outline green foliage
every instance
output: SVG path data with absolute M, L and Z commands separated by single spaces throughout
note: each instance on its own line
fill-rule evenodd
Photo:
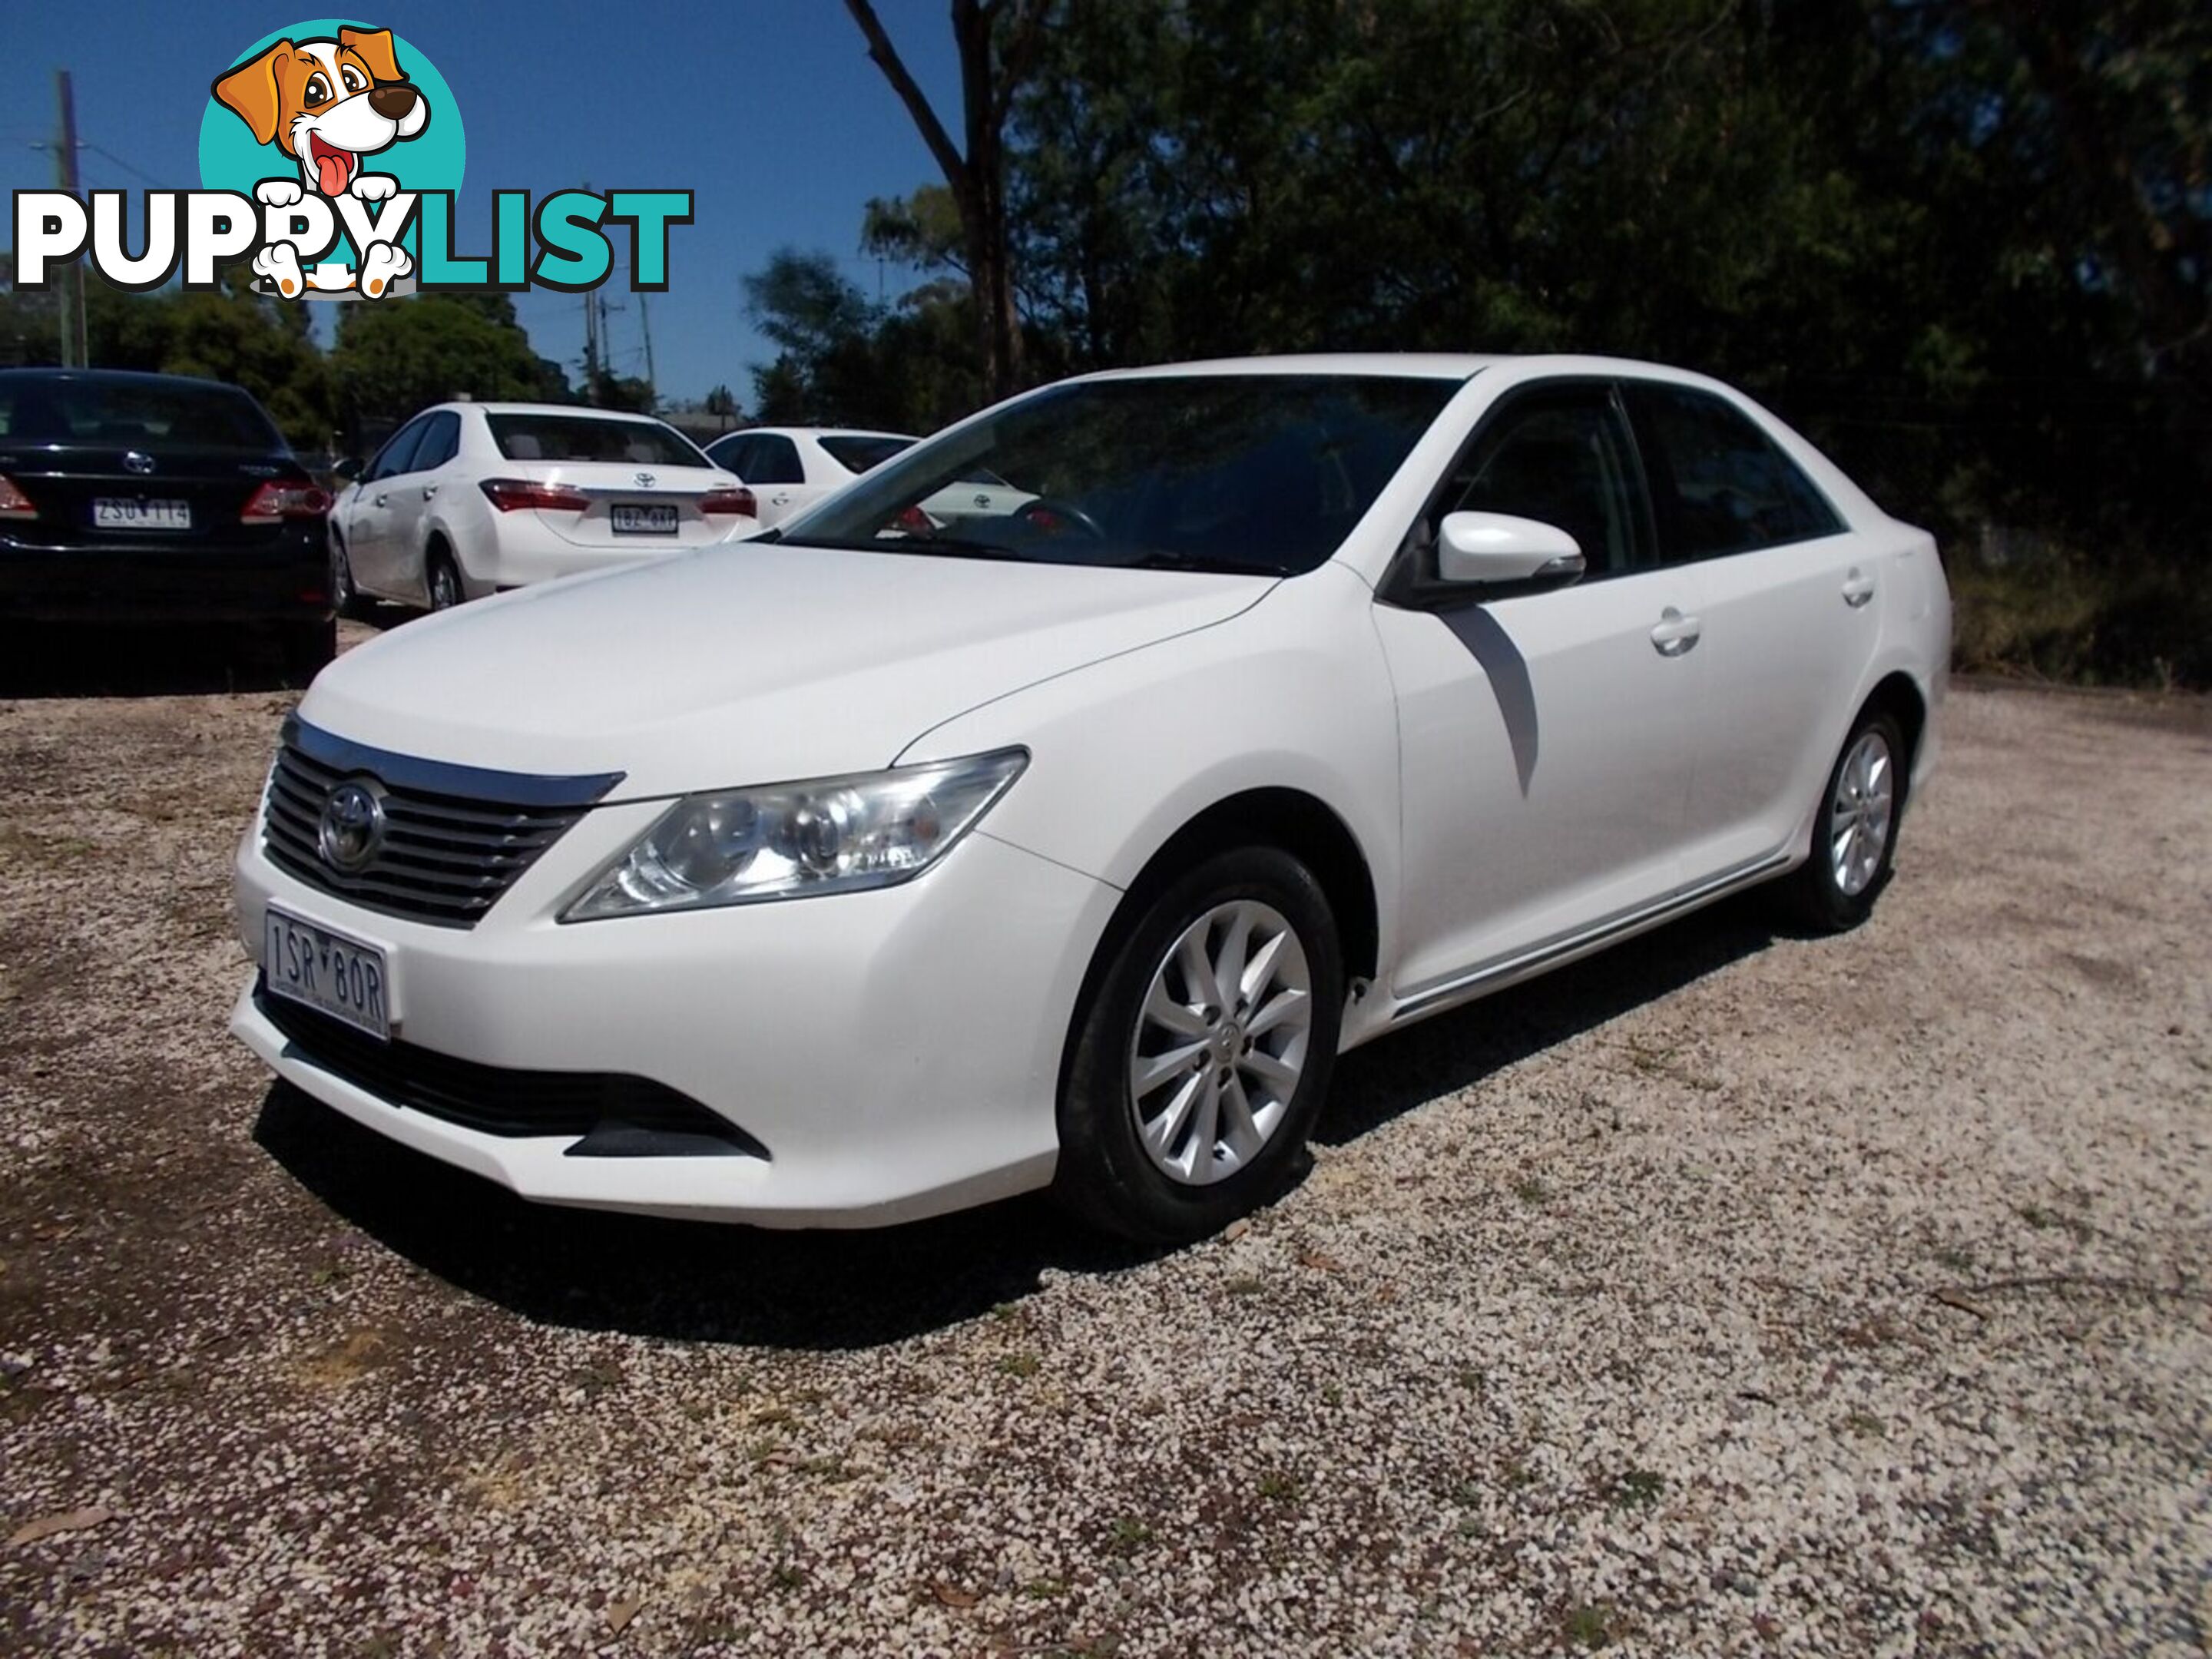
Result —
M 2198 501 L 2212 478 L 2212 11 L 2177 0 L 1627 0 L 1565 7 L 1552 0 L 1123 0 L 1059 9 L 1016 99 L 1006 156 L 1014 273 L 1032 379 L 1094 366 L 1304 349 L 1598 350 L 1684 363 L 1741 383 L 1805 429 L 1892 511 L 1936 530 L 1959 586 L 1965 658 L 2104 679 L 2212 683 L 2212 592 Z M 946 191 L 869 203 L 862 246 L 931 279 L 904 307 L 874 308 L 821 261 L 826 289 L 785 283 L 754 293 L 757 315 L 807 320 L 762 380 L 793 414 L 928 426 L 978 401 L 957 211 Z
M 362 428 L 387 425 L 428 404 L 464 395 L 481 402 L 499 399 L 569 401 L 568 385 L 558 366 L 537 356 L 514 319 L 511 301 L 504 295 L 453 296 L 428 295 L 390 304 L 345 306 L 330 362 L 343 412 Z

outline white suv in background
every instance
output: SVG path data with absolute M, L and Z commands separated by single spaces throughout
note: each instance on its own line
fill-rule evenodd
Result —
M 337 498 L 331 511 L 331 583 L 341 610 L 353 610 L 363 596 L 440 610 L 493 592 L 750 535 L 760 527 L 753 495 L 674 428 L 651 416 L 558 405 L 453 403 L 426 409 L 397 431 Z

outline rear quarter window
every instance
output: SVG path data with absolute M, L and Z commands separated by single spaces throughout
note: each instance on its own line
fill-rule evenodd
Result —
M 1678 562 L 1747 551 L 1836 534 L 1845 528 L 1838 514 L 1802 471 L 1752 419 L 1723 398 L 1696 389 L 1644 382 L 1624 386 L 1645 462 L 1665 560 Z

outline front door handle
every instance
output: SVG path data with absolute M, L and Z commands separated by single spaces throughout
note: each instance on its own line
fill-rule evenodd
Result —
M 1686 616 L 1674 607 L 1669 606 L 1662 611 L 1661 622 L 1651 629 L 1650 638 L 1661 655 L 1670 658 L 1681 657 L 1692 648 L 1701 635 L 1701 619 L 1695 616 Z
M 1871 600 L 1876 589 L 1873 578 L 1863 574 L 1855 566 L 1850 570 L 1841 589 L 1843 598 L 1847 605 L 1854 609 L 1861 608 Z

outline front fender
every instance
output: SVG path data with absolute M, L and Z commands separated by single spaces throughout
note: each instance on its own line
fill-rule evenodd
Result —
M 922 734 L 898 757 L 902 764 L 1019 744 L 1031 751 L 1030 768 L 980 827 L 983 832 L 1126 890 L 1167 841 L 1209 807 L 1249 790 L 1284 787 L 1311 795 L 1338 815 L 1358 844 L 1376 887 L 1380 960 L 1392 960 L 1400 885 L 1398 760 L 1395 697 L 1379 644 L 1367 616 L 1373 595 L 1354 573 L 1327 564 L 1280 584 L 1256 605 L 1224 622 L 1093 664 L 967 712 Z

